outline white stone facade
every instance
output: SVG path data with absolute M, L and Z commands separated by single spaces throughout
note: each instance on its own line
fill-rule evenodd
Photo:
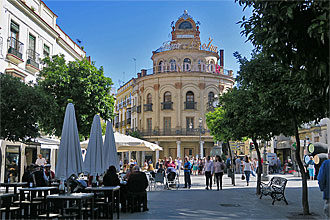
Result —
M 67 61 L 80 60 L 86 57 L 86 53 L 67 35 L 66 35 L 56 23 L 57 15 L 52 12 L 42 0 L 0 0 L 0 73 L 5 73 L 19 77 L 26 82 L 32 81 L 35 82 L 38 73 L 42 67 L 41 60 L 48 55 L 64 54 Z

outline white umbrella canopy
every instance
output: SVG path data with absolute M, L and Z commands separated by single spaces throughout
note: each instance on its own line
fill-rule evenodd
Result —
M 116 170 L 119 171 L 120 169 L 119 161 L 117 153 L 117 151 L 114 134 L 111 122 L 107 121 L 106 131 L 104 144 L 103 145 L 103 156 L 104 168 L 106 169 L 110 166 L 112 165 L 115 166 Z
M 93 121 L 90 134 L 90 137 L 84 162 L 83 170 L 85 174 L 89 174 L 93 176 L 95 176 L 103 174 L 105 170 L 103 159 L 103 148 L 102 131 L 100 119 L 100 115 L 95 115 Z
M 82 166 L 83 168 L 83 163 L 81 150 L 76 119 L 74 107 L 73 103 L 69 103 L 66 108 L 60 143 L 58 155 L 58 159 L 56 165 L 56 170 L 55 174 L 57 179 L 63 178 L 67 179 L 73 174 L 78 175 L 83 172 Z

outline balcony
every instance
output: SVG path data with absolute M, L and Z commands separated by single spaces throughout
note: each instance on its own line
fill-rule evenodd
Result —
M 8 40 L 8 45 L 9 45 L 7 57 L 9 60 L 16 64 L 19 64 L 23 62 L 22 56 L 23 50 L 23 48 L 24 44 L 12 37 L 9 37 Z
M 27 52 L 27 59 L 26 68 L 30 71 L 34 73 L 39 71 L 40 70 L 39 67 L 39 54 L 37 53 L 32 49 L 28 49 Z
M 133 106 L 132 109 L 132 114 L 134 111 L 135 113 L 137 109 L 136 106 Z
M 116 122 L 115 124 L 115 128 L 119 128 L 119 122 Z
M 140 105 L 138 106 L 137 107 L 137 113 L 141 113 L 141 105 Z
M 173 104 L 173 102 L 163 102 L 161 103 L 162 105 L 162 110 L 173 110 L 172 106 Z
M 188 102 L 184 102 L 185 106 L 185 109 L 196 109 L 196 106 L 197 102 L 187 101 Z
M 183 128 L 179 129 L 153 129 L 155 130 L 149 129 L 143 130 L 139 130 L 139 132 L 141 135 L 142 136 L 193 136 L 206 135 L 204 134 L 210 135 L 210 131 L 203 128 L 202 127 L 201 132 L 199 128 L 194 129 L 186 128 Z
M 144 111 L 152 111 L 152 105 L 154 104 L 150 103 L 152 104 L 144 104 Z

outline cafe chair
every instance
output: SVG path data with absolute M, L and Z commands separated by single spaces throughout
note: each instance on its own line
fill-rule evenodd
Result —
M 136 212 L 141 212 L 141 208 L 143 208 L 143 211 L 147 211 L 147 193 L 146 191 L 144 192 L 128 192 L 127 198 L 128 202 L 128 210 L 132 211 L 131 212 L 131 213 Z

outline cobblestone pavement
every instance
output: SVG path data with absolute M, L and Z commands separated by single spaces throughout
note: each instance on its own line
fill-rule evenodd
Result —
M 231 180 L 225 175 L 223 179 L 223 190 L 216 191 L 216 186 L 213 186 L 213 190 L 205 190 L 205 176 L 192 176 L 192 189 L 183 189 L 183 177 L 180 176 L 180 189 L 164 190 L 159 184 L 155 190 L 153 189 L 148 194 L 148 212 L 132 213 L 125 213 L 120 216 L 124 219 L 195 219 L 229 219 L 233 218 L 238 219 L 323 219 L 323 205 L 322 194 L 319 190 L 317 181 L 308 181 L 309 193 L 309 204 L 312 215 L 307 217 L 302 216 L 302 206 L 301 197 L 302 193 L 301 182 L 301 178 L 289 174 L 287 175 L 275 175 L 284 177 L 288 179 L 287 187 L 285 193 L 289 205 L 286 205 L 283 201 L 277 202 L 272 206 L 272 198 L 268 196 L 261 199 L 255 194 L 256 188 L 256 177 L 251 177 L 250 186 L 246 186 L 246 181 L 240 180 L 240 175 L 236 175 L 236 186 L 231 186 Z

